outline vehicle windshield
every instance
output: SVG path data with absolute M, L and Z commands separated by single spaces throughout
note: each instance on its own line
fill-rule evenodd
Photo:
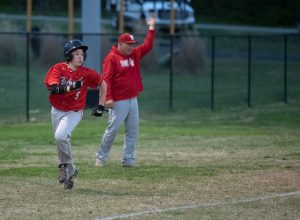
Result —
M 170 0 L 141 0 L 138 2 L 170 2 Z M 174 0 L 174 2 L 181 3 L 191 2 L 188 0 Z

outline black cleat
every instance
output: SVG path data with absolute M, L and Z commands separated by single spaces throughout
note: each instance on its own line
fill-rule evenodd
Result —
M 59 183 L 63 183 L 66 182 L 67 178 L 67 164 L 61 164 L 58 166 L 59 170 L 59 175 L 58 179 Z
M 74 174 L 69 176 L 69 178 L 67 178 L 67 179 L 64 183 L 64 189 L 72 189 L 74 185 L 74 178 L 78 175 L 78 171 L 76 168 Z

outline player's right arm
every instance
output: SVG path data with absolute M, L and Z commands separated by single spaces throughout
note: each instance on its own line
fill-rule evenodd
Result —
M 63 85 L 51 85 L 49 88 L 49 89 L 52 95 L 53 94 L 61 94 L 75 90 L 79 89 L 83 84 L 83 81 L 79 80 L 78 81 L 71 83 L 73 84 L 69 86 Z
M 52 67 L 49 70 L 46 75 L 44 82 L 47 88 L 51 93 L 52 94 L 64 94 L 64 93 L 79 89 L 83 84 L 82 80 L 79 80 L 74 82 L 70 85 L 60 85 L 60 80 L 61 76 L 60 72 L 62 71 L 61 66 L 61 64 L 57 64 Z

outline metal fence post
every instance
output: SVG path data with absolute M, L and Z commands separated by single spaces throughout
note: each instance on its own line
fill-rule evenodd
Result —
M 284 35 L 284 102 L 287 103 L 287 35 Z
M 249 108 L 251 108 L 252 104 L 251 106 L 251 66 L 252 50 L 252 44 L 251 46 L 252 39 L 250 34 L 248 37 L 248 74 L 247 91 L 247 103 Z
M 31 36 L 29 32 L 27 32 L 26 35 L 26 122 L 29 122 L 29 116 L 30 118 L 29 112 L 30 106 L 29 108 L 30 98 L 30 40 Z
M 214 110 L 214 72 L 215 62 L 214 64 L 215 60 L 215 36 L 212 36 L 211 43 L 211 110 Z
M 172 110 L 173 108 L 173 78 L 174 62 L 174 58 L 173 53 L 174 47 L 173 49 L 174 45 L 173 46 L 174 42 L 174 35 L 170 35 L 170 82 L 169 99 L 169 110 Z

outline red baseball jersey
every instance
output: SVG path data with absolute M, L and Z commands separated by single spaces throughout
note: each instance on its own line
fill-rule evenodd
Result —
M 154 30 L 149 30 L 143 44 L 140 45 L 133 49 L 131 54 L 128 56 L 120 53 L 118 50 L 116 45 L 113 46 L 110 52 L 106 57 L 103 62 L 103 77 L 107 85 L 107 93 L 106 100 L 112 100 L 116 101 L 121 100 L 137 97 L 143 89 L 142 78 L 140 71 L 140 60 L 152 49 L 154 40 Z
M 74 82 L 79 80 L 83 80 L 83 86 L 76 90 L 61 94 L 50 94 L 49 101 L 54 108 L 64 111 L 75 111 L 85 109 L 87 92 L 88 87 L 96 89 L 95 88 L 102 83 L 103 79 L 100 74 L 93 70 L 86 67 L 81 66 L 76 70 L 74 71 L 69 68 L 66 62 L 56 64 L 49 69 L 46 75 L 44 82 L 48 89 L 53 85 L 64 85 L 69 86 Z

